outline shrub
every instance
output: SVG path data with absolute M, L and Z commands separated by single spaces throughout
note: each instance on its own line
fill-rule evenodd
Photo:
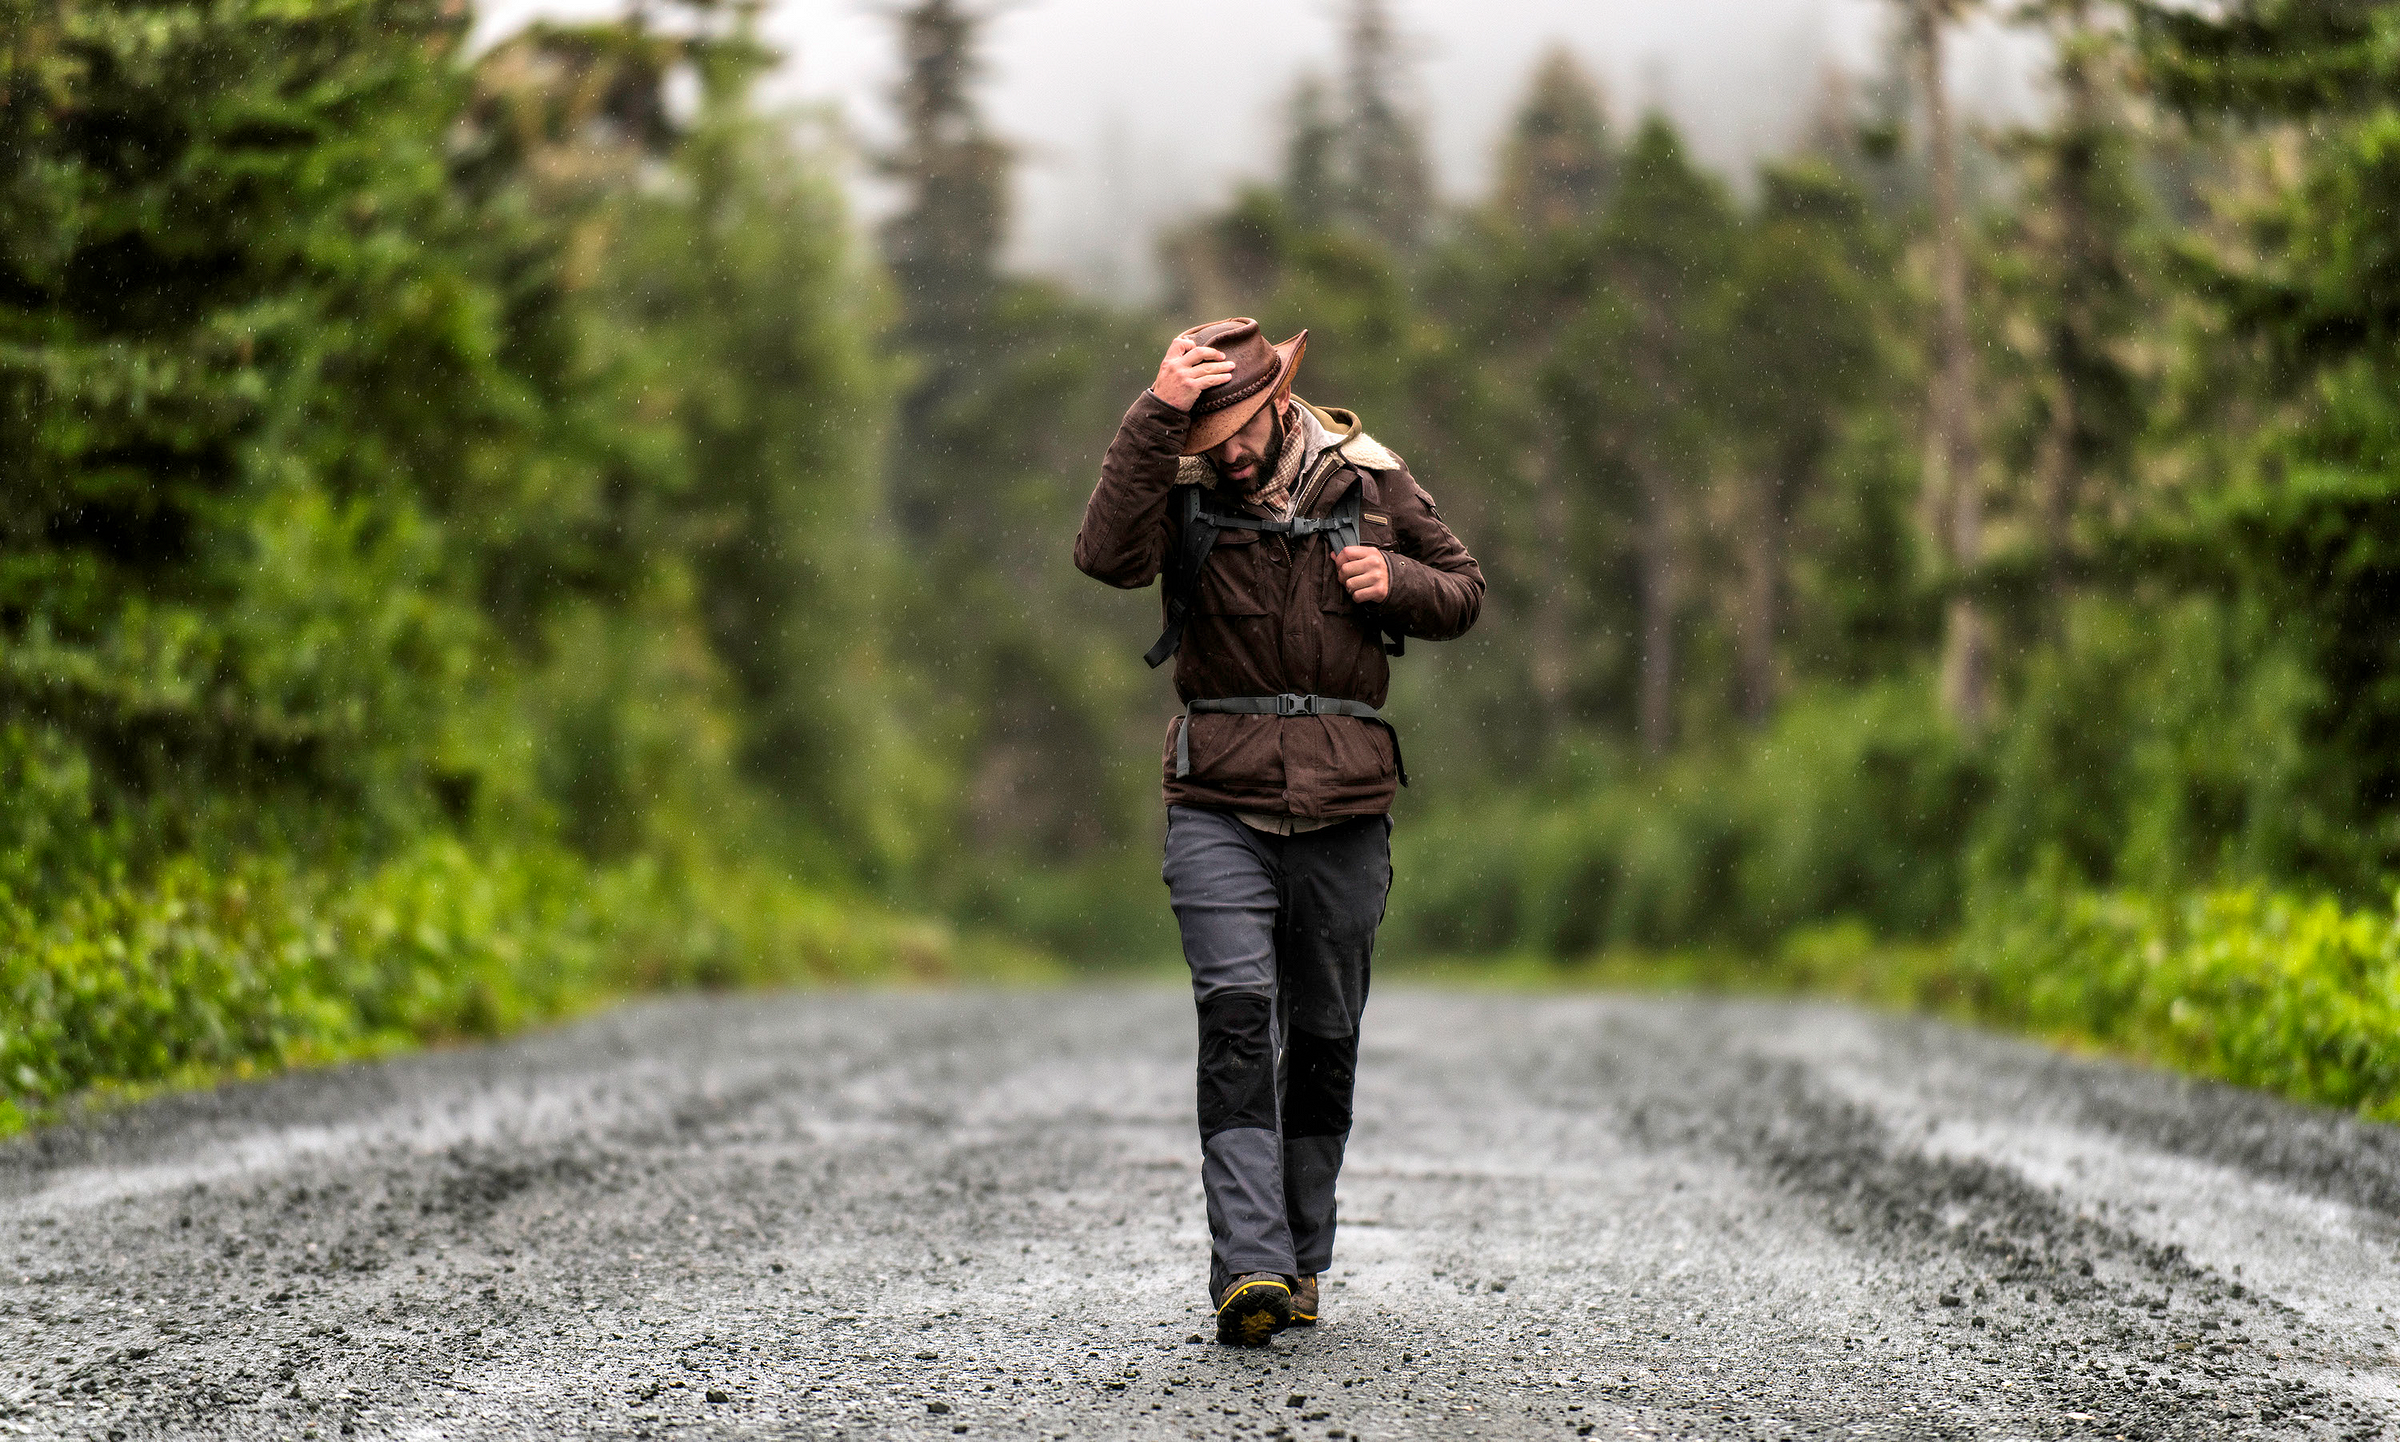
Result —
M 1982 773 L 1932 707 L 1930 685 L 1908 681 L 1800 699 L 1765 734 L 1734 752 L 1640 769 L 1601 764 L 1593 776 L 1546 787 L 1483 794 L 1422 818 L 1401 817 L 1391 944 L 1401 952 L 1535 951 L 1565 958 L 1602 946 L 1767 945 L 1797 926 L 1851 918 L 1887 935 L 1926 936 L 1956 926 L 1963 887 L 1960 840 L 1974 820 Z
M 0 1135 L 84 1091 L 135 1091 L 392 1051 L 412 1043 L 503 1034 L 637 989 L 787 983 L 889 973 L 943 974 L 952 962 L 948 933 L 820 893 L 766 870 L 680 871 L 648 859 L 601 871 L 560 847 L 475 848 L 447 837 L 423 841 L 387 863 L 353 873 L 310 872 L 283 858 L 253 857 L 223 870 L 179 858 L 143 882 L 95 884 L 42 913 L 0 894 Z
M 2400 1118 L 2400 911 L 2347 909 L 2332 899 L 2245 888 L 2198 892 L 2170 900 L 2036 884 L 1979 905 L 1958 956 L 1977 1010 L 1991 1020 L 2136 1052 L 2182 1069 L 2388 1120 Z

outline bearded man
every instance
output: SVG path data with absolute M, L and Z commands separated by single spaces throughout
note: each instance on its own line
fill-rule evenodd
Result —
M 1303 403 L 1292 393 L 1307 334 L 1269 346 L 1255 320 L 1236 317 L 1179 334 L 1109 446 L 1074 549 L 1078 569 L 1117 588 L 1140 588 L 1165 575 L 1165 631 L 1147 659 L 1156 667 L 1172 654 L 1182 711 L 1170 722 L 1163 761 L 1167 815 L 1164 871 L 1199 1009 L 1198 1109 L 1212 1250 L 1209 1287 L 1220 1342 L 1257 1346 L 1288 1325 L 1314 1325 L 1335 1236 L 1335 1190 L 1352 1116 L 1352 1089 L 1373 946 L 1391 885 L 1389 807 L 1406 777 L 1396 733 L 1379 712 L 1403 638 L 1450 639 L 1474 624 L 1485 586 L 1481 572 L 1399 457 L 1364 434 L 1354 414 Z

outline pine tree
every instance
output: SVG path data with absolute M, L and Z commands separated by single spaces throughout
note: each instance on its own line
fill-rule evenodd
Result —
M 1731 256 L 1732 214 L 1721 187 L 1692 166 L 1673 125 L 1655 113 L 1645 120 L 1622 159 L 1620 179 L 1601 232 L 1600 264 L 1608 285 L 1561 351 L 1548 379 L 1586 454 L 1623 476 L 1631 489 L 1639 610 L 1637 729 L 1646 752 L 1663 756 L 1678 740 L 1686 534 L 1693 522 L 1693 501 L 1713 466 L 1715 370 L 1723 361 L 1723 339 L 1715 330 Z
M 1502 593 L 1522 596 L 1525 677 L 1539 716 L 1539 746 L 1555 745 L 1586 719 L 1587 690 L 1611 665 L 1610 621 L 1593 599 L 1623 590 L 1595 540 L 1610 531 L 1575 484 L 1580 465 L 1539 377 L 1557 364 L 1557 349 L 1602 285 L 1597 232 L 1617 163 L 1597 89 L 1565 50 L 1550 51 L 1536 69 L 1502 148 L 1493 202 L 1437 263 L 1432 287 L 1474 356 L 1474 405 L 1486 434 L 1476 451 L 1504 457 L 1515 495 L 1482 516 Z
M 1499 207 L 1518 223 L 1538 230 L 1589 224 L 1605 206 L 1616 165 L 1601 92 L 1570 51 L 1560 45 L 1544 54 L 1514 121 L 1500 166 Z
M 1155 364 L 1162 341 L 1149 317 L 1123 315 L 1003 268 L 1012 152 L 992 134 L 975 91 L 980 48 L 996 6 L 917 0 L 894 15 L 904 74 L 894 92 L 902 139 L 887 167 L 902 188 L 902 210 L 882 232 L 900 317 L 892 339 L 910 376 L 887 452 L 886 490 L 901 544 L 894 581 L 882 604 L 894 652 L 921 689 L 903 738 L 922 763 L 912 772 L 914 793 L 935 816 L 912 880 L 966 886 L 1004 858 L 1028 866 L 1061 865 L 1122 843 L 1141 814 L 1117 737 L 1149 694 L 1139 683 L 1140 616 L 1056 562 L 1061 538 L 1073 533 L 1096 449 Z M 1111 758 L 1114 785 L 1094 786 L 1095 757 Z
M 1427 234 L 1433 195 L 1420 125 L 1399 99 L 1408 69 L 1402 43 L 1383 0 L 1350 0 L 1339 90 L 1313 71 L 1298 79 L 1285 103 L 1282 172 L 1275 187 L 1252 187 L 1237 198 L 1228 216 L 1168 239 L 1182 293 L 1220 296 L 1226 286 L 1272 284 L 1260 255 L 1273 247 L 1266 232 L 1340 228 L 1372 244 L 1413 254 Z M 1232 297 L 1236 309 L 1256 310 L 1260 302 Z
M 2233 214 L 2239 228 L 2226 245 L 2188 245 L 2182 258 L 2202 299 L 2258 360 L 2235 393 L 2216 398 L 2205 421 L 2215 464 L 2229 477 L 2223 493 L 2202 509 L 2191 565 L 2236 564 L 2235 581 L 2281 643 L 2300 648 L 2321 691 L 2307 740 L 2315 805 L 2290 825 L 2299 866 L 2364 894 L 2381 890 L 2400 860 L 2400 633 L 2390 624 L 2400 587 L 2400 225 L 2400 4 L 2246 0 L 2211 13 L 2142 4 L 2135 35 L 2145 74 L 2164 101 L 2193 118 L 2250 130 L 2276 157 L 2269 175 L 2299 164 L 2296 181 L 2259 186 L 2267 198 Z
M 588 467 L 537 461 L 548 415 L 576 383 L 571 338 L 538 239 L 456 187 L 444 143 L 466 100 L 455 62 L 463 14 L 432 0 L 298 0 L 274 4 L 53 0 L 11 7 L 0 93 L 0 546 L 0 729 L 73 764 L 88 811 L 70 830 L 87 842 L 104 813 L 144 848 L 172 849 L 212 826 L 373 842 L 522 779 L 498 759 L 444 743 L 490 695 L 494 609 L 537 616 L 587 575 L 582 561 L 607 552 Z
M 2099 25 L 2090 0 L 2041 0 L 2020 13 L 2049 27 L 2055 46 L 2060 108 L 2056 123 L 2018 146 L 2029 167 L 2029 191 L 2040 203 L 2025 207 L 2018 238 L 2032 268 L 2030 307 L 2041 335 L 2037 386 L 2039 435 L 2034 447 L 2034 504 L 2053 629 L 2069 592 L 2075 560 L 2074 522 L 2087 505 L 2108 499 L 2094 490 L 2124 480 L 2148 405 L 2125 351 L 2145 313 L 2137 288 L 2136 233 L 2144 211 L 2130 137 L 2116 108 L 2126 84 L 2122 38 Z
M 904 71 L 894 97 L 905 135 L 899 151 L 887 160 L 886 169 L 908 192 L 902 208 L 884 227 L 885 258 L 901 289 L 911 335 L 929 337 L 968 330 L 992 290 L 1007 221 L 1011 152 L 988 132 L 971 92 L 977 73 L 976 49 L 986 18 L 951 0 L 922 0 L 898 15 Z
M 782 806 L 776 820 L 840 871 L 875 871 L 900 806 L 891 784 L 888 693 L 869 680 L 886 664 L 872 609 L 881 597 L 878 468 L 891 399 L 891 368 L 871 353 L 877 316 L 835 177 L 782 120 L 755 111 L 754 87 L 776 56 L 758 44 L 748 15 L 691 53 L 701 78 L 702 105 L 672 159 L 677 187 L 641 187 L 631 198 L 607 282 L 643 360 L 640 388 L 647 407 L 671 417 L 679 474 L 670 516 L 691 571 L 698 628 L 733 693 L 736 754 L 750 781 Z
M 1333 97 L 1323 78 L 1313 73 L 1304 76 L 1296 84 L 1288 106 L 1286 139 L 1281 189 L 1284 200 L 1297 214 L 1321 217 L 1338 213 L 1343 203 L 1344 129 L 1334 109 Z
M 1398 98 L 1408 68 L 1400 36 L 1384 0 L 1351 0 L 1346 35 L 1346 132 L 1348 212 L 1371 233 L 1404 249 L 1412 249 L 1426 234 L 1432 200 L 1430 168 L 1419 123 Z
M 903 70 L 894 98 L 902 128 L 902 143 L 883 165 L 905 192 L 902 207 L 883 227 L 883 252 L 898 292 L 901 340 L 919 368 L 919 380 L 902 396 L 902 431 L 892 504 L 903 533 L 922 541 L 941 528 L 942 486 L 928 473 L 956 455 L 944 423 L 973 385 L 989 335 L 988 315 L 1000 285 L 999 259 L 1006 232 L 1012 156 L 1009 148 L 990 134 L 973 94 L 979 38 L 988 17 L 951 0 L 920 0 L 897 15 Z

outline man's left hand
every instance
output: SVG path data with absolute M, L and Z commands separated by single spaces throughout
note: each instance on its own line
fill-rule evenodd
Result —
M 1355 545 L 1340 550 L 1335 557 L 1341 580 L 1355 602 L 1363 604 L 1381 602 L 1389 596 L 1389 567 L 1385 553 L 1381 548 Z

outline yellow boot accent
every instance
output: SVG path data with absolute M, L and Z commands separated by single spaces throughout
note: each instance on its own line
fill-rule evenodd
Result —
M 1290 1287 L 1279 1278 L 1257 1278 L 1232 1288 L 1216 1309 L 1219 1342 L 1251 1346 L 1263 1345 L 1281 1328 L 1289 1314 Z

